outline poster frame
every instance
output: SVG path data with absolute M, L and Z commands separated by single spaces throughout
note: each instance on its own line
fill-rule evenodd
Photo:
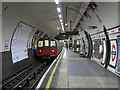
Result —
M 33 28 L 28 38 L 29 38 L 31 34 L 34 29 L 34 27 L 22 21 L 20 21 L 15 28 L 12 35 L 10 42 L 10 53 L 11 57 L 10 58 L 11 62 L 13 62 L 12 59 L 12 49 L 11 51 L 12 42 L 15 32 L 20 23 L 22 23 L 31 27 L 32 28 Z M 27 42 L 27 51 L 28 49 L 28 40 Z M 14 64 L 19 63 L 21 61 L 13 63 Z M 28 52 L 28 58 L 29 56 L 29 50 Z
M 118 53 L 117 55 L 115 65 L 116 66 L 114 66 L 110 64 L 110 59 L 109 61 L 109 66 L 115 69 L 116 67 L 117 62 L 118 58 Z M 111 39 L 110 42 L 112 41 L 116 41 L 116 45 L 117 43 L 116 47 L 117 45 L 117 53 L 118 51 L 118 44 L 117 39 Z M 111 42 L 110 44 L 110 57 L 111 59 Z
M 120 72 L 118 72 L 118 68 L 120 67 L 117 67 L 118 62 L 119 58 L 117 58 L 117 62 L 116 66 L 115 71 L 117 74 L 120 74 Z M 120 57 L 119 54 L 119 42 L 117 46 L 118 46 L 118 57 Z M 120 39 L 120 35 L 118 35 L 117 38 L 117 40 Z
M 102 39 L 101 38 L 97 39 L 99 38 L 95 39 L 93 39 L 95 44 L 96 41 L 100 41 L 102 44 Z M 101 59 L 100 58 L 98 62 L 101 63 Z M 95 53 L 93 58 L 94 60 L 95 55 Z M 96 48 L 94 47 L 93 45 L 94 49 Z M 92 51 L 92 53 L 93 53 L 93 52 Z M 95 61 L 96 61 L 96 60 L 95 59 Z

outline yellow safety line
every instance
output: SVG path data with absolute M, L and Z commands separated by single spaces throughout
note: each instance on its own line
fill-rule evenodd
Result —
M 62 56 L 63 52 L 62 51 L 61 57 L 60 55 L 59 59 L 56 64 L 51 74 L 47 83 L 46 88 L 45 90 L 48 90 L 52 81 L 52 79 L 57 67 Z

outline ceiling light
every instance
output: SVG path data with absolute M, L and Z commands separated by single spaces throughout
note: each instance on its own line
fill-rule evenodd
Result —
M 62 24 L 62 29 L 64 32 L 64 26 Z
M 65 26 L 69 25 L 67 24 L 66 22 Z
M 59 0 L 55 0 L 55 3 L 58 4 L 59 4 Z
M 62 23 L 62 19 L 60 19 L 61 24 Z
M 57 7 L 57 8 L 58 13 L 62 12 L 61 11 L 60 7 Z
M 62 18 L 62 16 L 63 15 L 59 14 L 59 18 Z
M 63 23 L 60 24 L 63 25 Z
M 64 27 L 62 30 L 64 31 Z

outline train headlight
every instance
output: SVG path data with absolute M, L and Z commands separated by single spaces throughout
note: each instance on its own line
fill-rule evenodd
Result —
M 39 50 L 40 52 L 42 51 L 40 50 Z
M 54 52 L 54 50 L 51 51 Z

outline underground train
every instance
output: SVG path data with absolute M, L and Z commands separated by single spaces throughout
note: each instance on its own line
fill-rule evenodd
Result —
M 60 52 L 61 51 L 63 46 L 63 42 L 57 40 L 51 37 L 47 37 L 49 36 L 41 38 L 37 41 L 37 46 L 36 53 L 37 57 L 42 58 L 53 58 L 57 57 L 57 56 Z

